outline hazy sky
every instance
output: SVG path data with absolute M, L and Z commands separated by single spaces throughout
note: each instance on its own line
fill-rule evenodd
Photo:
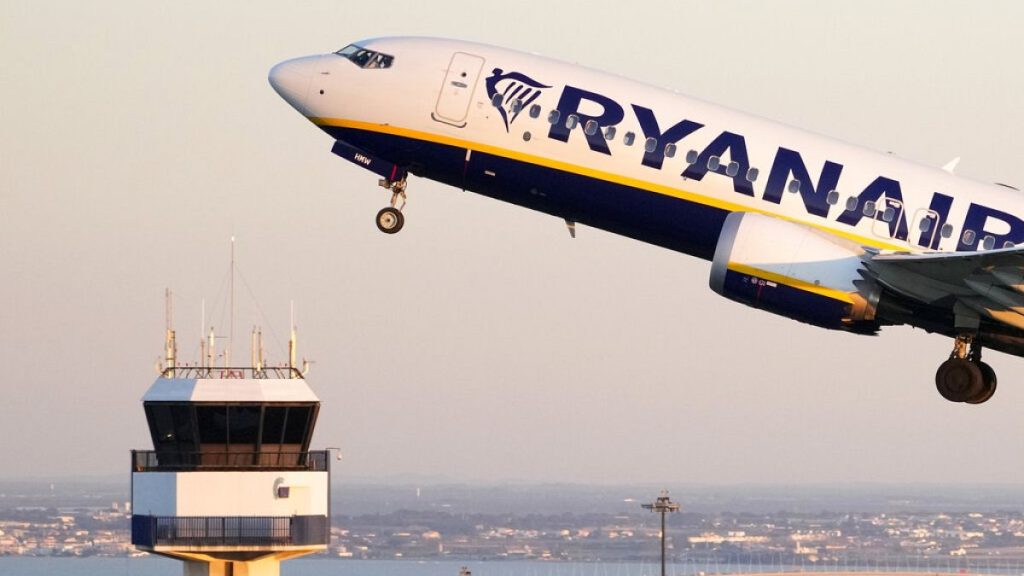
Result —
M 361 38 L 384 35 L 427 35 L 463 38 L 532 51 L 608 70 L 935 166 L 962 155 L 961 174 L 987 181 L 1024 183 L 1019 131 L 1024 124 L 1019 25 L 1024 15 L 1020 2 L 376 2 L 0 2 L 0 463 L 0 477 L 129 473 L 128 450 L 151 447 L 139 399 L 155 377 L 153 364 L 162 351 L 165 287 L 176 291 L 176 321 L 183 358 L 196 359 L 204 297 L 210 321 L 227 331 L 223 305 L 230 236 L 235 234 L 240 272 L 236 357 L 248 357 L 247 330 L 262 322 L 274 361 L 285 359 L 289 302 L 295 300 L 302 354 L 316 361 L 309 378 L 323 403 L 315 445 L 343 447 L 342 479 L 422 475 L 457 479 L 598 482 L 1020 482 L 1024 360 L 992 352 L 986 358 L 999 372 L 1000 390 L 984 407 L 948 404 L 934 390 L 933 372 L 951 350 L 951 340 L 906 328 L 886 329 L 877 339 L 832 333 L 743 307 L 708 290 L 709 263 L 582 226 L 572 241 L 560 220 L 419 179 L 410 180 L 406 228 L 394 237 L 377 232 L 372 217 L 388 200 L 373 175 L 329 154 L 331 140 L 280 100 L 265 80 L 271 65 L 290 57 L 332 51 Z

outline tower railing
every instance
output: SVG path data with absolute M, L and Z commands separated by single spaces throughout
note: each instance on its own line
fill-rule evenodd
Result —
M 132 471 L 137 472 L 223 471 L 260 470 L 270 469 L 325 472 L 329 470 L 329 451 L 323 450 L 302 452 L 257 450 L 243 451 L 191 451 L 187 452 L 171 451 L 154 451 L 132 450 Z
M 229 517 L 191 516 L 185 517 L 136 515 L 132 517 L 132 540 L 135 545 L 145 547 L 202 548 L 217 547 L 318 546 L 327 544 L 328 520 L 326 516 L 241 516 Z
M 180 366 L 168 367 L 163 369 L 160 377 L 172 379 L 303 379 L 303 372 L 292 366 L 235 367 Z

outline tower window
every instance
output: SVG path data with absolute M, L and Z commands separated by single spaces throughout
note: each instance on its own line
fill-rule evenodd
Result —
M 196 409 L 200 444 L 226 444 L 228 436 L 227 415 L 227 406 L 197 406 Z

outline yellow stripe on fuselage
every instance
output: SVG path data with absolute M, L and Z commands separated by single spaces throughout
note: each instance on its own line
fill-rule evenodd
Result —
M 730 202 L 724 200 L 621 175 L 567 163 L 548 158 L 447 136 L 389 125 L 334 118 L 308 117 L 316 125 L 360 130 L 403 137 L 461 148 L 562 171 L 684 200 L 733 212 L 741 211 L 758 213 L 812 227 L 853 241 L 859 244 L 887 250 L 906 251 L 910 248 L 902 244 L 895 244 L 876 238 L 862 236 L 855 233 L 837 230 L 826 226 L 775 213 Z
M 853 304 L 854 300 L 849 293 L 816 285 L 808 282 L 737 263 L 730 261 L 727 265 L 728 270 L 743 274 L 760 278 L 766 280 L 823 296 L 831 299 Z

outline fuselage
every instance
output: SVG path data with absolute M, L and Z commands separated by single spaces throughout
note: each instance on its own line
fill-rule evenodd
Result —
M 341 54 L 329 54 L 286 61 L 272 71 L 273 84 L 294 107 L 331 136 L 430 179 L 710 260 L 726 215 L 732 212 L 758 212 L 813 227 L 870 247 L 895 251 L 968 251 L 1007 247 L 1024 241 L 1024 198 L 1014 189 L 962 179 L 942 169 L 925 166 L 606 73 L 526 53 L 472 43 L 426 38 L 381 38 L 357 43 L 361 48 L 390 57 L 387 66 L 366 67 Z

